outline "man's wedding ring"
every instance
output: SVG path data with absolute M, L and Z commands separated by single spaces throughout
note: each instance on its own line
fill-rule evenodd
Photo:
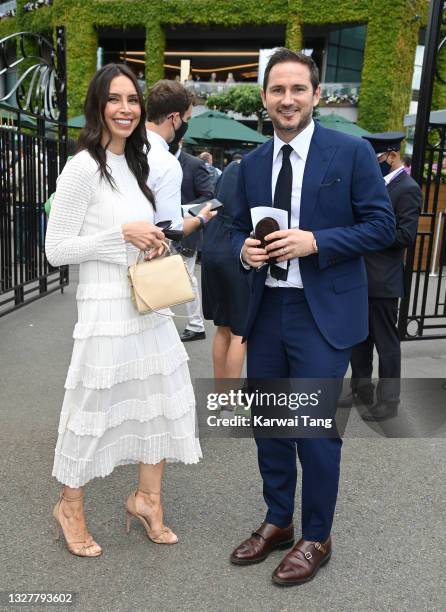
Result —
M 287 251 L 287 250 L 285 247 L 281 250 L 283 250 L 283 255 L 286 255 Z

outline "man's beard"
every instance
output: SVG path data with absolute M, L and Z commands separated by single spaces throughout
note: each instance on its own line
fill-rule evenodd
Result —
M 311 112 L 306 115 L 302 116 L 298 124 L 296 125 L 288 125 L 290 124 L 285 125 L 280 122 L 277 118 L 272 119 L 273 126 L 276 131 L 289 132 L 295 133 L 297 135 L 307 127 L 311 121 L 313 113 L 313 108 Z

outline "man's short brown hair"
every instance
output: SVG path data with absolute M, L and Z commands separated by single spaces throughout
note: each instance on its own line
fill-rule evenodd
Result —
M 312 58 L 301 52 L 296 52 L 283 47 L 277 49 L 270 57 L 264 72 L 263 89 L 266 93 L 266 91 L 271 70 L 276 64 L 288 62 L 296 62 L 307 66 L 310 73 L 310 81 L 315 92 L 319 84 L 319 72 L 316 64 Z
M 149 91 L 147 99 L 147 120 L 159 124 L 171 113 L 178 112 L 182 117 L 194 101 L 194 94 L 178 82 L 164 79 L 157 82 Z

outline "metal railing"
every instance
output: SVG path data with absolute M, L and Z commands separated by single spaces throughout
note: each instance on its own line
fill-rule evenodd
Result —
M 42 36 L 29 33 L 15 34 L 0 40 L 0 77 L 9 71 L 17 69 L 17 79 L 4 94 L 0 100 L 0 166 L 0 316 L 58 289 L 62 290 L 68 283 L 68 268 L 52 268 L 44 256 L 44 241 L 47 222 L 43 204 L 55 189 L 57 178 L 66 160 L 67 127 L 66 122 L 65 57 L 64 28 L 57 28 L 57 49 Z
M 345 105 L 356 106 L 358 102 L 360 83 L 321 83 L 321 100 L 324 105 Z M 211 95 L 225 93 L 235 86 L 240 86 L 253 85 L 253 83 L 245 82 L 221 82 L 217 81 L 213 82 L 199 81 L 185 81 L 185 86 L 192 90 L 199 99 L 206 99 Z
M 427 31 L 416 123 L 411 172 L 413 177 L 424 190 L 424 200 L 419 222 L 416 243 L 407 251 L 405 274 L 406 295 L 401 302 L 399 317 L 399 333 L 402 340 L 446 339 L 446 239 L 444 223 L 444 214 L 446 210 L 446 199 L 443 192 L 446 186 L 443 181 L 442 170 L 446 163 L 446 124 L 435 120 L 431 115 L 433 85 L 436 76 L 442 86 L 446 86 L 446 76 L 439 73 L 443 62 L 438 60 L 441 52 L 446 52 L 446 37 L 442 34 L 446 26 L 446 12 L 443 0 L 432 0 Z

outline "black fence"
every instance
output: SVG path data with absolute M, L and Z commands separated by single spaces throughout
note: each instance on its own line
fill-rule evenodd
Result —
M 65 34 L 63 28 L 56 28 L 56 46 L 42 36 L 29 33 L 18 33 L 0 40 L 0 77 L 4 89 L 0 96 L 0 316 L 49 293 L 63 288 L 69 282 L 68 267 L 52 268 L 45 258 L 44 243 L 47 220 L 43 204 L 55 190 L 57 177 L 66 162 L 67 128 L 67 108 L 65 82 Z
M 446 111 L 431 113 L 432 95 L 435 80 L 442 86 L 446 86 L 446 75 L 441 74 L 440 68 L 445 63 L 439 60 L 440 54 L 446 53 L 446 38 L 439 40 L 446 29 L 446 13 L 443 0 L 431 0 L 429 22 L 427 33 L 416 122 L 412 164 L 412 175 L 422 188 L 424 193 L 424 201 L 419 223 L 416 243 L 407 253 L 405 274 L 406 296 L 401 302 L 399 318 L 399 333 L 402 340 L 446 339 L 446 138 Z

